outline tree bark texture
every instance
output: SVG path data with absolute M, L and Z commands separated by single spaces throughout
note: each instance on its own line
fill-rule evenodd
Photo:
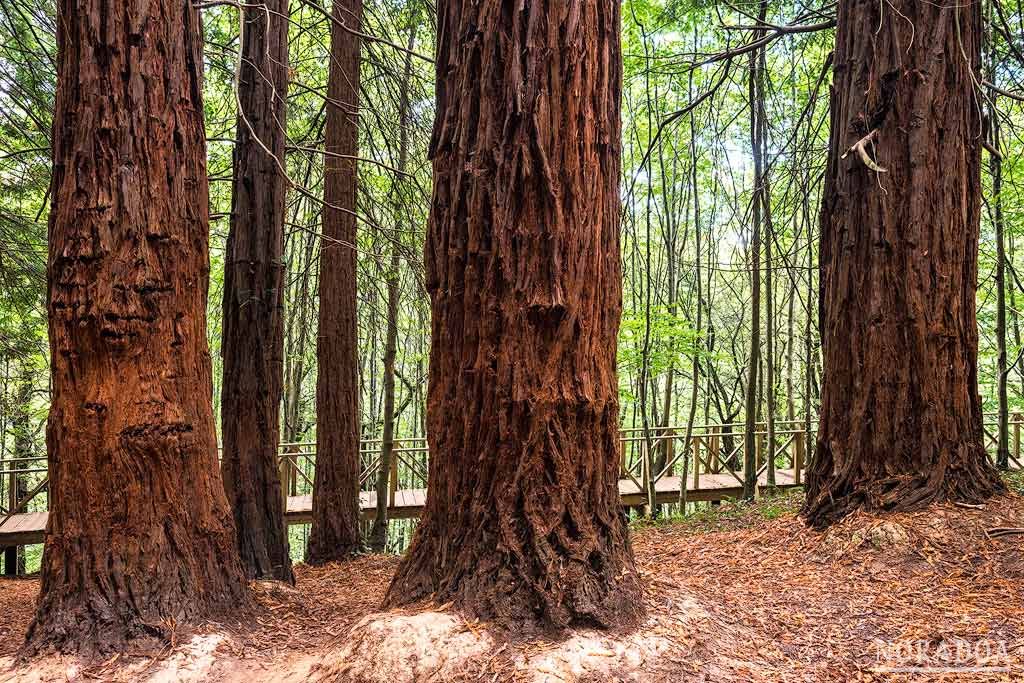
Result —
M 902 1 L 891 7 L 866 0 L 843 0 L 839 3 L 832 102 L 832 134 L 821 217 L 820 320 L 824 357 L 820 426 L 804 512 L 810 524 L 823 527 L 855 509 L 908 510 L 939 500 L 978 502 L 1002 487 L 983 449 L 981 404 L 977 391 L 977 338 L 975 300 L 980 209 L 980 102 L 976 87 L 982 29 L 980 6 Z
M 224 286 L 222 354 L 224 363 L 221 416 L 223 450 L 221 466 L 225 489 L 233 514 L 241 563 L 249 579 L 276 579 L 294 584 L 277 454 L 280 437 L 280 407 L 283 389 L 283 254 L 286 188 L 285 172 L 286 104 L 288 77 L 288 0 L 268 0 L 265 4 L 242 7 L 242 56 L 237 87 L 239 114 L 236 127 L 231 221 L 227 243 Z
M 26 637 L 29 652 L 52 646 L 64 651 L 118 649 L 129 638 L 160 633 L 164 623 L 198 621 L 246 600 L 245 584 L 234 543 L 231 515 L 219 476 L 211 400 L 212 386 L 205 313 L 208 282 L 208 199 L 202 98 L 202 45 L 198 14 L 191 4 L 164 0 L 61 0 L 58 7 L 58 78 L 53 137 L 52 206 L 49 225 L 49 331 L 53 396 L 47 429 L 50 508 L 37 612 Z
M 392 606 L 432 595 L 437 602 L 454 601 L 456 609 L 501 623 L 561 627 L 575 623 L 607 626 L 634 621 L 641 610 L 640 589 L 617 492 L 619 464 L 616 340 L 621 311 L 619 239 L 620 110 L 621 71 L 619 3 L 578 0 L 552 6 L 542 0 L 528 0 L 514 8 L 495 0 L 447 0 L 438 7 L 437 112 L 431 144 L 434 187 L 425 258 L 432 311 L 432 343 L 428 396 L 429 486 L 426 508 L 410 550 L 391 585 L 386 602 Z
M 357 286 L 356 219 L 358 131 L 359 37 L 343 27 L 359 30 L 362 0 L 336 0 L 332 9 L 331 58 L 329 71 L 327 119 L 325 129 L 325 165 L 323 227 L 320 264 L 319 295 L 317 405 L 317 448 L 312 507 L 312 522 L 306 556 L 307 562 L 316 564 L 345 558 L 360 548 L 359 509 L 360 442 L 358 336 L 356 309 Z

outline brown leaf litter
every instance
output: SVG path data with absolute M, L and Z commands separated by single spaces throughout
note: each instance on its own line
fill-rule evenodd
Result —
M 989 535 L 989 530 L 1024 528 L 1024 500 L 1010 494 L 980 508 L 938 504 L 920 512 L 885 515 L 855 514 L 823 533 L 813 532 L 792 514 L 796 498 L 767 499 L 753 506 L 724 504 L 716 514 L 682 523 L 639 528 L 632 536 L 638 569 L 645 585 L 648 619 L 634 634 L 619 634 L 580 629 L 557 639 L 496 632 L 435 605 L 384 614 L 375 613 L 398 560 L 390 556 L 370 556 L 317 568 L 298 565 L 296 588 L 269 583 L 254 584 L 257 608 L 229 623 L 211 623 L 192 633 L 179 633 L 176 646 L 144 656 L 128 655 L 97 663 L 56 657 L 19 664 L 12 659 L 31 616 L 36 580 L 0 580 L 0 653 L 9 665 L 0 680 L 237 681 L 241 682 L 329 680 L 355 683 L 417 681 L 553 682 L 658 681 L 814 682 L 883 681 L 1024 681 L 1024 535 Z

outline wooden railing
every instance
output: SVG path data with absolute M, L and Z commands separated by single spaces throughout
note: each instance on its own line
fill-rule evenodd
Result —
M 620 441 L 623 445 L 621 459 L 622 478 L 629 479 L 642 490 L 647 490 L 665 477 L 681 476 L 685 470 L 688 480 L 693 480 L 693 489 L 699 489 L 701 475 L 730 474 L 741 486 L 743 482 L 745 424 L 741 423 L 694 425 L 687 445 L 685 426 L 654 427 L 646 429 L 639 427 L 622 429 Z M 795 483 L 800 483 L 809 443 L 813 443 L 816 422 L 812 422 L 809 430 L 803 420 L 779 420 L 774 423 L 774 444 L 769 446 L 769 435 L 766 423 L 760 422 L 755 425 L 755 464 L 759 476 L 772 467 L 776 470 L 791 470 Z
M 679 476 L 683 469 L 683 458 L 688 458 L 687 473 L 695 488 L 700 488 L 701 476 L 729 474 L 742 484 L 744 423 L 694 425 L 688 445 L 685 426 L 652 427 L 646 430 L 639 426 L 621 430 L 621 476 L 645 491 L 665 477 Z M 46 510 L 48 499 L 47 461 L 45 456 L 0 459 L 0 526 L 12 515 L 22 512 Z M 803 420 L 778 420 L 775 424 L 775 443 L 769 448 L 766 423 L 758 423 L 755 430 L 756 460 L 759 475 L 773 465 L 777 471 L 790 471 L 795 483 L 800 483 L 803 469 L 814 444 L 815 418 L 808 429 Z M 394 504 L 396 490 L 403 489 L 426 489 L 428 473 L 428 449 L 425 437 L 396 439 L 389 475 L 389 504 Z M 315 460 L 315 442 L 280 444 L 282 494 L 290 496 L 310 495 L 312 491 Z M 370 439 L 360 442 L 361 471 L 360 482 L 362 490 L 373 490 L 380 459 L 381 439 Z M 1024 412 L 1011 414 L 1009 422 L 1009 455 L 1012 466 L 1024 469 L 1021 450 L 1024 433 Z M 995 415 L 985 415 L 984 440 L 990 456 L 994 457 L 997 426 Z
M 0 499 L 0 526 L 12 516 L 28 510 L 30 503 L 48 490 L 48 465 L 46 456 L 33 456 L 4 459 L 0 460 L 0 485 L 3 489 L 3 495 Z
M 394 439 L 389 473 L 389 504 L 393 506 L 397 489 L 425 489 L 427 482 L 427 444 L 425 438 Z M 281 443 L 280 450 L 281 483 L 284 496 L 308 495 L 312 493 L 316 442 Z M 368 439 L 360 441 L 360 489 L 372 490 L 376 481 L 376 474 L 379 467 L 382 443 L 382 439 Z
M 641 490 L 667 476 L 674 476 L 684 453 L 693 460 L 687 472 L 698 488 L 701 474 L 731 474 L 742 485 L 743 445 L 743 424 L 701 425 L 694 428 L 689 448 L 685 443 L 685 427 L 654 427 L 646 432 L 641 428 L 627 428 L 620 431 L 622 479 L 631 479 Z M 427 488 L 428 448 L 425 437 L 395 439 L 389 475 L 389 504 L 393 504 L 397 489 L 423 489 Z M 303 442 L 281 445 L 281 482 L 287 496 L 308 495 L 312 490 L 312 473 L 315 460 L 315 442 Z M 776 422 L 775 464 L 777 468 L 794 470 L 797 484 L 806 458 L 807 431 L 800 420 Z M 361 442 L 361 489 L 372 491 L 380 461 L 381 439 L 369 439 Z M 759 423 L 755 434 L 757 446 L 756 460 L 760 473 L 768 469 L 766 425 Z
M 1024 427 L 1024 413 L 1013 413 L 1009 416 L 1008 425 L 1008 441 L 1009 459 L 1012 466 L 1023 470 L 1021 449 L 1022 435 L 1022 427 Z M 986 414 L 983 426 L 983 437 L 984 445 L 991 459 L 995 459 L 998 442 L 998 422 L 996 416 Z

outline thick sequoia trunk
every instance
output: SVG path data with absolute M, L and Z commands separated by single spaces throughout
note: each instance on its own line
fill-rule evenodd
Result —
M 977 387 L 977 339 L 975 303 L 980 205 L 980 107 L 972 69 L 977 71 L 982 27 L 979 5 L 901 1 L 891 9 L 870 0 L 840 0 L 838 12 L 830 153 L 822 208 L 820 325 L 824 354 L 821 419 L 814 461 L 808 475 L 805 514 L 810 523 L 821 527 L 855 509 L 907 510 L 940 500 L 980 501 L 1002 486 L 982 446 L 982 416 Z
M 238 86 L 239 118 L 237 122 L 231 221 L 226 252 L 222 354 L 224 365 L 221 420 L 223 437 L 222 472 L 226 494 L 232 508 L 241 563 L 249 578 L 270 578 L 294 583 L 277 458 L 281 398 L 283 389 L 283 253 L 286 183 L 284 174 L 286 93 L 288 74 L 287 33 L 288 0 L 268 0 L 267 4 L 242 7 L 242 56 Z
M 235 549 L 231 517 L 218 472 L 211 398 L 211 364 L 206 338 L 205 310 L 208 280 L 208 201 L 201 88 L 202 50 L 198 14 L 191 4 L 167 0 L 61 0 L 58 10 L 59 65 L 53 140 L 54 161 L 49 236 L 49 329 L 52 365 L 52 401 L 48 424 L 50 514 L 41 572 L 42 588 L 36 616 L 28 632 L 28 649 L 103 650 L 119 647 L 128 638 L 159 633 L 163 623 L 201 620 L 245 600 L 244 578 Z
M 317 405 L 317 448 L 312 505 L 312 521 L 306 559 L 313 564 L 346 558 L 360 547 L 359 514 L 359 433 L 358 334 L 356 311 L 357 282 L 356 221 L 359 65 L 360 43 L 358 36 L 344 27 L 358 31 L 362 9 L 361 0 L 335 0 L 332 10 L 331 47 L 325 139 L 325 163 L 323 229 L 320 263 L 319 294 Z
M 588 0 L 559 5 L 530 0 L 514 9 L 496 0 L 448 0 L 439 5 L 437 113 L 431 146 L 434 188 L 425 259 L 432 310 L 432 346 L 429 381 L 428 432 L 431 453 L 428 501 L 413 544 L 388 591 L 387 604 L 400 604 L 431 595 L 438 602 L 453 601 L 457 609 L 499 622 L 561 626 L 576 623 L 606 625 L 634 621 L 642 607 L 625 522 L 620 510 L 617 486 L 619 463 L 616 341 L 621 309 L 619 242 L 620 68 L 619 3 Z

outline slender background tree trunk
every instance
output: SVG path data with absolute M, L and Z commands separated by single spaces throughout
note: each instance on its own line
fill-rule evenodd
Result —
M 616 340 L 620 317 L 619 192 L 621 56 L 619 2 L 582 2 L 570 13 L 535 0 L 513 9 L 497 0 L 451 0 L 438 5 L 437 112 L 431 146 L 435 185 L 426 247 L 427 287 L 432 303 L 432 343 L 429 385 L 430 486 L 426 508 L 412 545 L 389 590 L 387 604 L 396 605 L 429 596 L 469 613 L 506 622 L 560 626 L 576 623 L 608 625 L 635 621 L 643 606 L 617 490 L 619 463 Z
M 690 131 L 689 152 L 691 160 L 690 169 L 690 178 L 693 195 L 693 226 L 695 238 L 695 287 L 696 291 L 695 340 L 692 358 L 692 366 L 689 408 L 682 446 L 683 450 L 680 471 L 681 479 L 679 499 L 681 516 L 687 513 L 687 498 L 690 476 L 689 464 L 694 425 L 696 417 L 700 377 L 700 367 L 703 345 L 703 287 L 701 267 L 702 246 L 700 193 L 698 183 L 698 157 L 696 145 L 696 131 L 694 114 L 691 110 L 689 117 Z M 694 475 L 701 474 L 701 462 L 694 457 Z M 692 74 L 688 88 L 692 92 Z
M 1005 470 L 1009 468 L 1009 413 L 1008 390 L 1007 323 L 1006 278 L 1007 266 L 1005 224 L 1003 212 L 1002 186 L 1003 182 L 1001 146 L 1001 130 L 997 102 L 998 94 L 989 90 L 986 100 L 986 109 L 989 161 L 989 169 L 992 184 L 991 215 L 994 226 L 996 255 L 995 284 L 996 294 L 997 388 L 997 402 L 998 418 L 995 461 L 998 469 Z M 991 82 L 996 78 L 995 56 L 990 52 L 990 62 L 986 71 Z M 993 8 L 990 2 L 988 6 L 988 26 L 993 24 Z M 992 44 L 992 32 L 986 36 L 988 46 Z
M 994 93 L 990 95 L 992 102 L 989 109 L 991 130 L 991 153 L 989 159 L 990 172 L 992 176 L 992 209 L 995 232 L 996 260 L 995 283 L 997 299 L 996 323 L 997 351 L 997 389 L 998 421 L 996 459 L 996 464 L 999 469 L 1005 470 L 1009 468 L 1009 423 L 1008 378 L 1009 373 L 1007 353 L 1006 278 L 1005 223 L 1003 214 L 1002 189 L 1002 160 L 999 152 L 1000 144 L 1000 132 Z
M 231 221 L 226 251 L 222 353 L 224 363 L 221 420 L 223 444 L 221 465 L 226 494 L 232 507 L 241 562 L 248 578 L 271 578 L 294 584 L 277 454 L 280 437 L 280 410 L 283 387 L 283 253 L 286 191 L 285 156 L 288 67 L 288 0 L 266 0 L 265 4 L 242 7 L 242 55 L 237 86 L 239 110 L 236 133 Z
M 358 139 L 359 37 L 343 27 L 359 31 L 362 0 L 336 0 L 332 9 L 331 48 L 328 89 L 329 100 L 325 133 L 325 163 L 323 233 L 320 258 L 317 401 L 317 448 L 312 507 L 312 519 L 306 561 L 316 564 L 347 557 L 360 547 L 359 515 L 360 435 L 358 335 L 356 309 L 357 287 L 357 222 L 356 215 Z
M 743 495 L 745 500 L 753 500 L 757 492 L 757 439 L 758 403 L 761 368 L 761 244 L 763 209 L 764 204 L 763 141 L 764 127 L 761 120 L 763 113 L 763 84 L 760 55 L 756 51 L 749 57 L 748 86 L 748 95 L 750 111 L 750 134 L 752 154 L 754 162 L 754 187 L 751 203 L 751 238 L 748 260 L 751 267 L 751 330 L 744 416 L 743 462 L 744 476 Z M 759 20 L 763 23 L 766 17 L 767 0 L 760 3 Z M 764 30 L 757 30 L 755 34 L 755 40 L 763 36 Z
M 164 623 L 203 619 L 245 601 L 245 584 L 234 542 L 231 516 L 218 471 L 211 398 L 211 362 L 207 345 L 205 314 L 208 279 L 208 200 L 202 99 L 202 49 L 198 15 L 191 4 L 165 0 L 139 1 L 61 0 L 58 9 L 58 83 L 54 123 L 52 197 L 49 230 L 49 329 L 52 365 L 52 402 L 48 425 L 50 512 L 37 613 L 26 637 L 30 651 L 51 645 L 63 651 L 119 649 L 131 637 L 159 634 Z
M 13 462 L 7 463 L 11 470 L 30 469 L 34 464 L 24 460 L 33 456 L 33 430 L 31 422 L 31 404 L 33 384 L 33 374 L 27 365 L 20 371 L 11 418 L 11 426 L 14 438 Z M 4 549 L 4 573 L 8 576 L 24 575 L 25 571 L 25 546 L 10 546 Z M 7 509 L 11 511 L 16 509 L 18 505 L 28 494 L 28 481 L 25 475 L 13 474 L 8 475 L 8 494 Z
M 396 418 L 395 403 L 395 389 L 400 283 L 400 256 L 401 244 L 396 233 L 391 249 L 390 269 L 387 276 L 387 313 L 385 346 L 383 359 L 384 371 L 384 396 L 381 452 L 376 484 L 376 509 L 368 544 L 375 551 L 382 552 L 386 549 L 388 520 L 387 513 L 388 479 L 394 453 L 394 435 Z M 415 46 L 419 17 L 419 13 L 415 12 L 412 17 L 399 96 L 400 125 L 399 156 L 397 170 L 404 173 L 408 164 L 410 115 L 409 86 L 412 74 L 412 52 Z M 399 197 L 392 196 L 395 225 L 399 225 L 401 220 L 401 202 Z

